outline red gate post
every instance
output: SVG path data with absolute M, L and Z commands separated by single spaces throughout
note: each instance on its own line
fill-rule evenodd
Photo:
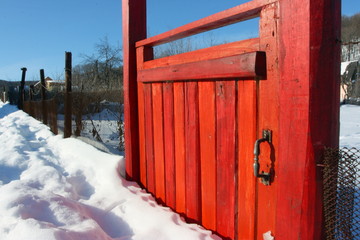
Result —
M 137 82 L 137 76 L 136 53 L 135 43 L 140 40 L 146 38 L 146 0 L 122 0 L 122 7 L 123 29 L 123 63 L 124 103 L 125 139 L 126 172 L 127 179 L 134 180 L 139 180 L 139 142 L 138 119 L 138 105 Z
M 279 27 L 280 37 L 279 48 L 280 86 L 279 151 L 278 182 L 276 230 L 276 239 L 290 239 L 315 240 L 326 239 L 323 232 L 322 195 L 322 156 L 324 147 L 337 147 L 339 140 L 339 115 L 340 49 L 340 33 L 341 11 L 340 0 L 280 0 L 280 22 Z

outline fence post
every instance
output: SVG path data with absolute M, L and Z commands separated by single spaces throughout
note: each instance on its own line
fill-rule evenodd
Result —
M 65 98 L 64 109 L 65 107 L 64 114 L 64 138 L 67 138 L 71 136 L 72 130 L 72 103 L 71 90 L 72 70 L 72 53 L 70 52 L 65 52 Z
M 34 99 L 33 93 L 34 89 L 34 85 L 30 85 L 29 97 L 30 99 L 28 100 L 33 101 Z
M 123 56 L 124 54 L 123 61 L 124 67 L 123 71 L 124 93 L 124 101 L 125 141 L 126 169 L 126 179 L 138 181 L 140 172 L 139 167 L 139 143 L 138 120 L 138 104 L 137 81 L 136 49 L 134 44 L 138 41 L 146 38 L 146 0 L 140 0 L 136 1 L 128 0 L 122 0 L 123 35 Z
M 24 97 L 24 92 L 25 80 L 27 68 L 23 67 L 22 69 L 21 67 L 22 72 L 21 85 L 20 83 L 19 94 L 18 107 L 21 111 L 23 109 Z
M 40 69 L 41 88 L 42 108 L 42 116 L 43 122 L 46 126 L 48 122 L 47 110 L 46 103 L 46 91 L 45 80 L 44 69 Z
M 5 104 L 6 100 L 6 89 L 4 85 L 3 90 L 3 101 Z

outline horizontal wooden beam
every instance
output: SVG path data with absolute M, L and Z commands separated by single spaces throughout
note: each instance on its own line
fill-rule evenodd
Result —
M 250 19 L 258 16 L 262 8 L 267 5 L 277 1 L 278 0 L 254 0 L 240 5 L 215 14 L 209 16 L 193 22 L 171 30 L 161 34 L 142 40 L 136 43 L 136 47 L 145 46 L 154 46 L 162 44 L 176 40 L 194 35 L 199 33 L 211 30 L 236 23 L 242 21 Z
M 237 55 L 249 52 L 259 51 L 259 37 L 250 39 L 234 42 L 219 45 L 188 52 L 166 57 L 161 58 L 144 62 L 141 69 L 146 69 L 158 67 L 162 67 L 171 65 L 188 63 L 225 57 Z M 139 65 L 137 70 L 140 70 Z
M 174 65 L 163 67 L 149 69 L 139 70 L 138 75 L 138 81 L 146 83 L 147 82 L 157 82 L 176 81 L 197 80 L 214 79 L 237 78 L 248 79 L 261 78 L 265 78 L 266 74 L 266 57 L 265 52 L 261 52 L 257 51 L 228 57 L 182 64 Z

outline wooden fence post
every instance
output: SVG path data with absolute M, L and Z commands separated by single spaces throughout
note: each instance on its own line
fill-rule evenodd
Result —
M 64 138 L 67 138 L 71 136 L 72 130 L 72 98 L 71 94 L 72 88 L 71 90 L 72 70 L 72 53 L 70 52 L 65 52 L 65 89 L 64 116 Z
M 24 94 L 25 80 L 27 68 L 23 67 L 22 69 L 21 67 L 22 72 L 21 85 L 20 83 L 19 94 L 18 107 L 21 111 L 23 109 L 24 99 Z
M 46 126 L 48 122 L 48 120 L 46 102 L 46 91 L 45 80 L 44 69 L 40 69 L 41 88 L 42 108 L 42 116 L 43 122 Z
M 4 85 L 3 90 L 3 101 L 5 104 L 7 96 L 6 95 L 6 89 Z
M 140 172 L 139 167 L 139 142 L 138 119 L 138 104 L 137 81 L 137 75 L 136 52 L 135 43 L 138 41 L 146 38 L 146 0 L 139 0 L 135 1 L 131 0 L 122 0 L 122 7 L 123 29 L 123 59 L 124 67 L 123 71 L 124 93 L 124 109 L 125 131 L 125 146 L 126 168 L 126 179 L 138 181 Z

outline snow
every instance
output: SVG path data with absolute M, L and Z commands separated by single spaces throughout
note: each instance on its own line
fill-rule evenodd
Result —
M 144 239 L 148 240 L 175 239 L 221 239 L 198 225 L 185 223 L 181 217 L 170 209 L 157 204 L 152 196 L 144 191 L 135 183 L 126 181 L 122 177 L 124 160 L 122 156 L 105 153 L 75 138 L 63 139 L 60 135 L 54 136 L 47 127 L 11 105 L 0 103 L 0 239 L 5 240 L 32 240 L 95 239 L 108 240 L 112 239 L 123 240 L 131 239 L 136 240 Z
M 124 160 L 122 156 L 105 153 L 78 139 L 73 138 L 63 139 L 61 135 L 54 136 L 47 127 L 10 104 L 0 104 L 0 239 L 5 240 L 53 240 L 84 239 L 123 240 L 200 239 L 221 239 L 198 225 L 185 223 L 181 217 L 170 209 L 157 204 L 152 196 L 144 191 L 135 183 L 124 180 Z M 341 109 L 341 133 L 340 142 L 341 146 L 360 148 L 360 106 L 344 105 Z M 270 232 L 263 236 L 268 239 L 273 239 Z M 104 134 L 112 132 L 104 129 Z
M 360 149 L 360 106 L 352 105 L 342 105 L 340 109 L 340 146 L 343 147 L 347 147 L 349 148 L 354 147 Z
M 346 71 L 347 66 L 351 63 L 353 62 L 357 62 L 355 61 L 348 61 L 344 62 L 341 62 L 341 75 L 343 75 Z

